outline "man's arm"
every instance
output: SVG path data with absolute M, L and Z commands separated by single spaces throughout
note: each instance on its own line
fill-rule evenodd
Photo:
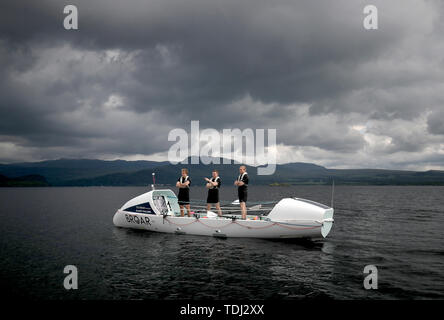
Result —
M 182 183 L 178 181 L 176 184 L 177 187 L 182 188 L 186 188 L 190 183 L 190 181 L 186 181 L 185 183 Z
M 186 182 L 182 183 L 182 187 L 184 187 L 184 188 L 188 186 L 190 183 L 190 181 L 184 181 Z

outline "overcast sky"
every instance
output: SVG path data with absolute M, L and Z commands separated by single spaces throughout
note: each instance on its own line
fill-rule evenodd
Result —
M 200 120 L 200 128 L 277 128 L 278 162 L 311 162 L 333 168 L 392 168 L 422 170 L 444 168 L 444 1 L 398 0 L 338 0 L 334 1 L 314 0 L 128 0 L 2 1 L 0 15 L 0 162 L 34 161 L 59 158 L 142 159 L 166 160 L 166 154 L 172 143 L 167 140 L 169 131 L 174 128 L 190 129 L 190 120 Z M 368 4 L 376 5 L 379 11 L 379 30 L 363 29 L 363 7 Z M 79 30 L 65 30 L 63 9 L 66 4 L 75 4 L 79 10 Z

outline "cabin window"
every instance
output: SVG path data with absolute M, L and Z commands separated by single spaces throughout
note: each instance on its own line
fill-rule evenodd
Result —
M 153 201 L 156 208 L 158 210 L 161 215 L 166 215 L 168 214 L 170 210 L 168 208 L 167 201 L 166 201 L 164 196 L 153 196 Z
M 157 190 L 153 192 L 153 201 L 154 205 L 159 213 L 163 215 L 170 214 L 171 214 L 175 215 L 180 214 L 180 209 L 178 203 L 177 197 L 176 196 L 172 191 L 166 190 Z

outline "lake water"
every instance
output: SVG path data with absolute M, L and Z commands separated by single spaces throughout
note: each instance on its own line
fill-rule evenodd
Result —
M 131 198 L 148 190 L 140 187 L 34 188 L 0 188 L 0 244 L 1 248 L 0 279 L 3 293 L 13 297 L 41 299 L 302 299 L 330 298 L 335 299 L 444 299 L 444 187 L 394 186 L 335 186 L 335 223 L 328 238 L 318 243 L 248 239 L 220 239 L 209 237 L 153 233 L 113 227 L 112 218 L 117 208 Z M 249 186 L 249 201 L 275 200 L 288 196 L 296 196 L 330 204 L 330 186 L 304 186 L 282 187 Z M 67 291 L 63 288 L 64 265 L 76 265 L 79 272 L 79 289 Z M 363 286 L 363 270 L 366 265 L 378 266 L 378 290 L 365 290 Z M 235 200 L 235 188 L 226 186 L 221 189 L 221 199 Z M 192 187 L 191 198 L 202 199 L 206 197 L 204 188 Z

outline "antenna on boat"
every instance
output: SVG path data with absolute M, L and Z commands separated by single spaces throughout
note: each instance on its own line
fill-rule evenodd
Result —
M 332 186 L 331 201 L 331 208 L 333 208 L 334 200 L 334 178 L 332 181 Z
M 155 173 L 153 172 L 152 174 L 153 184 L 151 186 L 153 191 L 154 189 L 155 191 Z

